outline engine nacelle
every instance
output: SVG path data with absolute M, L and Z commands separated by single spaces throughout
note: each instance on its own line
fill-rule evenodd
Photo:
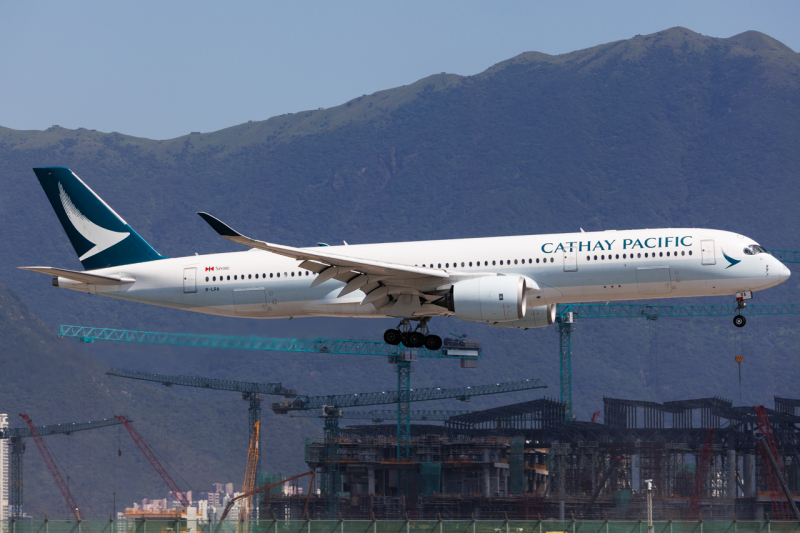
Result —
M 526 329 L 544 327 L 554 324 L 556 316 L 556 304 L 552 304 L 528 308 L 524 319 L 502 322 L 490 323 L 491 326 L 505 328 L 513 328 Z
M 486 322 L 500 322 L 520 320 L 526 317 L 526 282 L 523 276 L 488 276 L 459 282 L 452 286 L 452 310 L 458 319 L 467 321 Z

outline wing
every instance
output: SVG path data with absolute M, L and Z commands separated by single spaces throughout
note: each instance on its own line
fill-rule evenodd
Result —
M 367 293 L 380 289 L 380 298 L 388 294 L 401 293 L 419 293 L 410 287 L 411 280 L 422 278 L 449 279 L 449 274 L 443 270 L 392 263 L 326 252 L 327 247 L 320 247 L 312 249 L 305 249 L 269 243 L 249 238 L 239 233 L 208 213 L 200 212 L 199 215 L 218 233 L 225 238 L 242 245 L 271 252 L 303 262 L 299 266 L 319 274 L 312 283 L 312 287 L 331 279 L 336 279 L 347 283 L 339 294 L 340 297 L 360 289 Z M 361 304 L 372 303 L 378 301 L 378 294 L 369 294 Z
M 64 278 L 83 283 L 98 285 L 117 285 L 134 283 L 136 279 L 125 277 L 102 275 L 85 272 L 40 266 L 34 267 L 18 267 L 18 268 Z

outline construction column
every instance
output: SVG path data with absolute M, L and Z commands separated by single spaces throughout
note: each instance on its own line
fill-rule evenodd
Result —
M 728 446 L 726 462 L 728 472 L 727 479 L 727 494 L 728 498 L 734 499 L 737 497 L 738 489 L 736 481 L 736 471 L 737 463 L 736 452 L 734 448 L 734 440 L 733 431 L 729 431 Z

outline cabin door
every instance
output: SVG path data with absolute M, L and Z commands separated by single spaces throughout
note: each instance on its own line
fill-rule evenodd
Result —
M 184 289 L 184 293 L 197 293 L 196 278 L 196 267 L 192 267 L 190 268 L 184 268 L 183 285 Z
M 563 254 L 564 272 L 577 272 L 578 270 L 577 260 L 578 254 L 574 248 L 570 248 L 568 251 L 564 251 Z
M 715 253 L 715 245 L 714 240 L 701 240 L 701 265 L 712 265 L 716 264 Z

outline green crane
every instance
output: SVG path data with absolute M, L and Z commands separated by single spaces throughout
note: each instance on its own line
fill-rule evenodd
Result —
M 19 520 L 22 515 L 23 495 L 23 455 L 25 451 L 25 439 L 34 436 L 29 427 L 23 428 L 0 428 L 0 440 L 8 440 L 10 461 L 9 492 L 9 513 L 12 520 Z M 116 418 L 111 418 L 82 423 L 64 423 L 39 426 L 34 427 L 39 436 L 44 436 L 60 434 L 69 435 L 76 432 L 101 428 L 122 424 L 122 421 Z
M 573 417 L 571 334 L 575 331 L 575 324 L 579 318 L 641 318 L 654 321 L 661 318 L 724 317 L 734 316 L 744 311 L 749 315 L 755 316 L 800 314 L 800 304 L 771 304 L 745 305 L 741 302 L 736 304 L 724 305 L 702 305 L 680 306 L 637 304 L 577 304 L 559 305 L 556 317 L 559 340 L 560 386 L 560 398 L 566 405 L 565 415 L 570 421 Z M 799 257 L 800 252 L 791 252 Z
M 125 370 L 113 368 L 105 373 L 110 376 L 159 383 L 169 387 L 174 385 L 215 390 L 238 392 L 242 394 L 242 399 L 249 402 L 248 443 L 251 440 L 256 421 L 261 421 L 261 411 L 262 395 L 272 395 L 288 397 L 293 397 L 297 395 L 297 391 L 284 387 L 279 383 L 253 383 L 188 376 L 165 375 Z M 261 452 L 256 463 L 256 476 L 261 473 Z M 261 443 L 261 431 L 258 435 L 258 449 L 263 450 Z
M 371 410 L 367 411 L 341 411 L 339 419 L 364 420 L 369 420 L 374 423 L 378 423 L 382 421 L 397 420 L 398 414 L 396 410 Z M 414 410 L 409 412 L 409 419 L 415 421 L 448 421 L 452 417 L 472 413 L 472 411 L 458 410 Z M 321 413 L 306 411 L 299 411 L 291 414 L 291 418 L 319 418 Z

